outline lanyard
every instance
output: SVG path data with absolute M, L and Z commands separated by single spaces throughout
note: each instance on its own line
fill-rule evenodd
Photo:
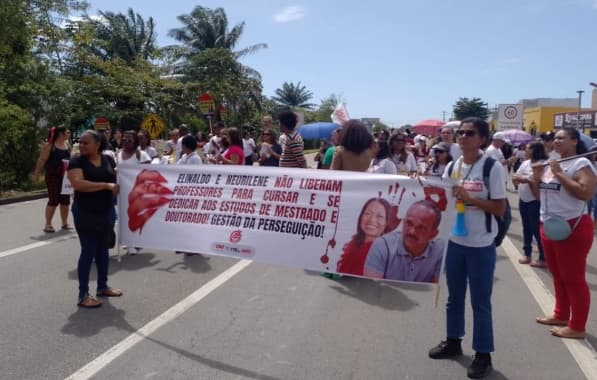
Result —
M 473 169 L 476 164 L 480 159 L 483 156 L 481 155 L 480 154 L 470 167 L 467 172 L 464 178 L 462 178 L 461 183 L 462 185 L 468 179 Z M 462 168 L 463 159 L 462 156 L 459 160 L 458 173 L 458 177 L 460 177 Z

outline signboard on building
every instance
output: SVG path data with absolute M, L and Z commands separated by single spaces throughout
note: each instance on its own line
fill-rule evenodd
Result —
M 499 104 L 498 111 L 497 130 L 516 129 L 522 129 L 523 125 L 523 111 L 522 104 Z
M 575 112 L 563 113 L 558 113 L 554 114 L 554 128 L 558 128 L 569 127 L 587 129 L 597 131 L 597 112 L 593 111 L 589 112 L 585 111 L 580 113 L 580 121 L 579 118 L 579 114 Z

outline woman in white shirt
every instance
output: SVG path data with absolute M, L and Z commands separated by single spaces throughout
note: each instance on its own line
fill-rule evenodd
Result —
M 534 267 L 545 267 L 546 265 L 541 241 L 539 231 L 540 203 L 533 193 L 529 183 L 531 182 L 533 172 L 532 165 L 547 160 L 548 158 L 543 145 L 540 141 L 530 142 L 526 147 L 526 160 L 522 161 L 517 171 L 512 177 L 513 184 L 517 187 L 519 196 L 519 209 L 521 217 L 523 233 L 523 249 L 524 257 L 519 259 L 519 264 L 529 264 Z M 533 236 L 537 243 L 540 258 L 536 261 L 532 261 L 531 257 Z
M 450 154 L 450 146 L 445 143 L 439 143 L 430 148 L 433 155 L 432 160 L 430 164 L 427 168 L 424 174 L 425 176 L 436 177 L 441 177 L 443 174 L 448 163 L 452 161 L 452 157 Z
M 498 231 L 495 216 L 504 216 L 506 209 L 506 172 L 503 166 L 494 161 L 489 170 L 489 178 L 484 178 L 484 167 L 488 156 L 479 151 L 487 144 L 489 137 L 489 124 L 480 118 L 472 117 L 463 120 L 457 132 L 458 143 L 462 151 L 462 156 L 448 165 L 444 173 L 444 178 L 456 181 L 457 185 L 453 187 L 453 195 L 465 204 L 464 214 L 466 233 L 451 233 L 445 260 L 446 281 L 448 286 L 448 300 L 446 310 L 447 339 L 429 351 L 429 356 L 433 359 L 454 358 L 462 355 L 461 340 L 465 333 L 465 298 L 468 286 L 470 290 L 473 315 L 473 348 L 476 352 L 473 362 L 468 368 L 467 373 L 470 378 L 481 378 L 486 376 L 493 370 L 490 353 L 494 351 L 494 344 L 491 301 L 496 261 L 496 247 L 494 241 Z
M 197 139 L 192 135 L 187 135 L 183 137 L 181 144 L 182 150 L 182 155 L 177 164 L 182 165 L 199 165 L 204 164 L 202 160 L 199 156 L 196 151 L 197 147 Z
M 390 139 L 389 143 L 390 151 L 390 157 L 393 163 L 395 164 L 398 174 L 402 174 L 409 175 L 415 174 L 417 170 L 417 166 L 416 161 L 413 154 L 407 150 L 406 145 L 406 136 L 400 133 L 393 135 Z
M 540 213 L 542 223 L 540 229 L 541 238 L 549 270 L 552 274 L 555 293 L 555 305 L 553 314 L 537 318 L 536 323 L 553 326 L 550 331 L 552 335 L 564 338 L 584 339 L 590 304 L 590 291 L 585 278 L 587 257 L 593 242 L 593 223 L 586 209 L 586 202 L 593 197 L 597 181 L 593 165 L 586 157 L 580 157 L 559 163 L 553 159 L 545 169 L 542 165 L 533 167 L 533 177 L 532 188 L 536 197 L 540 196 L 541 208 Z M 578 130 L 571 128 L 562 128 L 555 134 L 554 149 L 563 159 L 588 151 L 580 138 Z M 546 235 L 544 227 L 547 217 L 555 215 L 566 220 L 570 226 L 571 232 L 569 236 L 562 240 L 551 239 Z
M 380 140 L 379 138 L 375 138 L 372 147 L 372 154 L 374 158 L 372 159 L 368 172 L 374 173 L 385 174 L 397 174 L 396 166 L 389 157 L 390 155 L 389 147 L 388 143 L 384 140 Z

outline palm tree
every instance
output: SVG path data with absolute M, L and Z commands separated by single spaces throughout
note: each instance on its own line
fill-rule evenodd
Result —
M 228 22 L 226 14 L 223 8 L 217 8 L 214 10 L 200 6 L 196 6 L 189 15 L 185 14 L 176 17 L 183 25 L 183 27 L 170 30 L 169 35 L 184 45 L 182 46 L 171 46 L 170 49 L 174 51 L 179 58 L 188 58 L 207 49 L 214 48 L 224 48 L 233 51 L 237 58 L 241 57 L 267 47 L 263 42 L 237 51 L 233 50 L 240 38 L 244 29 L 245 23 L 243 22 L 232 27 L 232 29 L 228 30 Z
M 308 91 L 305 86 L 298 82 L 297 84 L 285 82 L 282 87 L 275 90 L 276 96 L 271 98 L 277 103 L 279 107 L 288 108 L 298 108 L 311 109 L 316 105 L 308 102 L 313 96 L 312 92 Z
M 121 13 L 105 12 L 99 12 L 103 19 L 101 21 L 88 18 L 85 20 L 93 26 L 96 43 L 90 44 L 89 49 L 96 55 L 105 60 L 109 60 L 115 58 L 119 58 L 130 64 L 139 59 L 147 60 L 156 56 L 158 51 L 155 45 L 156 35 L 154 31 L 154 22 L 151 16 L 146 23 L 142 16 L 135 12 L 129 7 L 127 15 Z

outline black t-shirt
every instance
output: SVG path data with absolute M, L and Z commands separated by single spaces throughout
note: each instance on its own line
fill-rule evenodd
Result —
M 278 167 L 279 165 L 279 158 L 277 158 L 272 155 L 269 155 L 271 156 L 267 158 L 261 162 L 260 166 L 273 166 Z M 282 153 L 282 147 L 278 144 L 274 144 L 271 148 L 273 151 L 279 155 Z
M 116 183 L 116 174 L 115 169 L 116 165 L 114 161 L 111 157 L 102 154 L 101 166 L 97 167 L 92 164 L 86 157 L 80 156 L 72 158 L 69 163 L 68 170 L 77 169 L 82 169 L 83 173 L 84 179 L 93 182 L 97 182 Z M 113 203 L 113 194 L 111 190 L 101 190 L 93 192 L 84 192 L 74 191 L 74 199 L 80 208 L 87 211 L 102 213 L 109 209 Z

